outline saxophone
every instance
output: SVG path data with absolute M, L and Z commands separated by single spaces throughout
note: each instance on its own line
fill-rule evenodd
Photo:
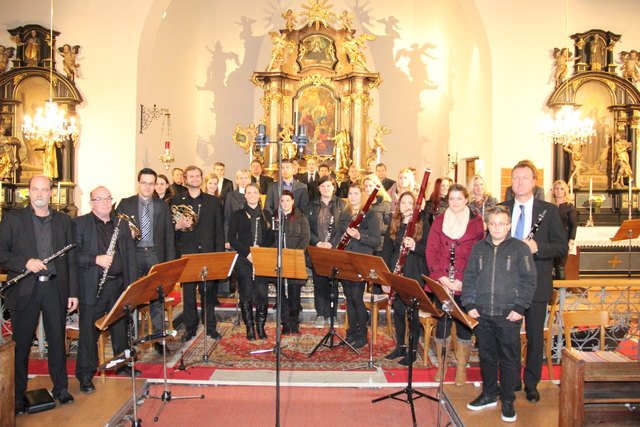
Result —
M 115 248 L 117 241 L 119 233 L 119 229 L 120 223 L 123 218 L 119 216 L 117 222 L 115 226 L 114 231 L 107 249 L 106 255 L 113 256 L 115 253 Z M 97 298 L 100 298 L 103 288 L 103 286 L 106 281 L 108 274 L 109 267 L 105 267 L 101 278 L 98 284 Z

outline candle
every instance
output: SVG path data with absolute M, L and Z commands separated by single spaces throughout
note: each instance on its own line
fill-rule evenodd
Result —
M 574 193 L 573 182 L 573 178 L 571 178 L 570 181 L 570 190 L 569 201 L 572 203 L 574 203 Z
M 57 186 L 57 204 L 59 205 L 61 202 L 61 185 L 60 181 L 58 181 Z
M 589 200 L 593 199 L 592 198 L 593 188 L 593 178 L 590 178 L 589 193 Z
M 168 150 L 170 149 L 170 141 L 165 141 L 165 149 Z
M 633 178 L 629 177 L 628 185 L 629 189 L 628 200 L 628 219 L 631 220 L 632 218 L 632 190 Z

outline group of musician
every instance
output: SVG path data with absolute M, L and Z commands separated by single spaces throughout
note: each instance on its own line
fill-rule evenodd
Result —
M 556 205 L 535 197 L 537 170 L 531 161 L 521 161 L 512 169 L 512 184 L 500 215 L 482 177 L 474 175 L 467 188 L 446 177 L 436 179 L 432 194 L 426 195 L 426 178 L 418 189 L 415 169 L 401 169 L 396 182 L 387 177 L 387 166 L 378 163 L 375 171 L 361 178 L 355 165 L 348 170 L 348 177 L 339 187 L 329 167 L 307 159 L 305 172 L 297 173 L 297 161 L 284 159 L 277 182 L 265 174 L 259 160 L 235 174 L 236 186 L 224 176 L 225 164 L 215 163 L 213 173 L 205 176 L 200 167 L 175 168 L 170 179 L 146 167 L 138 173 L 138 194 L 122 200 L 115 209 L 110 191 L 101 185 L 90 193 L 91 213 L 72 219 L 50 208 L 51 181 L 39 175 L 29 182 L 29 207 L 5 213 L 0 224 L 0 265 L 9 270 L 9 279 L 27 270 L 32 273 L 5 292 L 5 306 L 10 310 L 16 348 L 16 413 L 24 413 L 28 356 L 40 311 L 44 320 L 54 397 L 62 404 L 74 402 L 68 391 L 64 349 L 64 314 L 79 307 L 80 329 L 76 373 L 83 394 L 95 391 L 92 379 L 97 369 L 97 329 L 93 323 L 109 311 L 128 284 L 145 275 L 153 265 L 185 255 L 233 250 L 238 253 L 234 273 L 247 340 L 266 339 L 265 325 L 268 311 L 268 286 L 272 279 L 256 275 L 250 248 L 277 246 L 277 215 L 283 211 L 284 248 L 305 249 L 310 245 L 382 256 L 389 269 L 420 282 L 432 298 L 421 275 L 427 275 L 447 288 L 461 308 L 465 308 L 465 271 L 483 262 L 482 255 L 471 267 L 467 264 L 478 242 L 492 241 L 492 227 L 486 218 L 499 218 L 500 228 L 510 227 L 509 238 L 521 240 L 529 252 L 536 281 L 529 301 L 518 299 L 517 315 L 508 320 L 519 329 L 524 317 L 528 349 L 523 381 L 528 401 L 539 401 L 537 385 L 541 378 L 544 320 L 552 289 L 553 260 L 565 258 L 575 219 L 571 212 L 561 215 Z M 200 322 L 206 318 L 205 333 L 213 339 L 222 338 L 216 329 L 217 281 L 206 281 L 206 296 L 202 282 L 183 283 L 184 343 L 194 338 Z M 348 319 L 346 341 L 356 349 L 366 346 L 368 317 L 363 298 L 365 282 L 342 281 Z M 393 299 L 396 348 L 385 357 L 406 366 L 415 360 L 420 327 L 416 319 L 412 319 L 413 348 L 406 348 L 406 304 L 399 298 Z M 329 279 L 316 273 L 310 261 L 308 265 L 314 285 L 315 327 L 325 327 L 337 313 Z M 298 334 L 303 280 L 288 280 L 284 282 L 281 325 L 283 334 Z M 465 323 L 455 320 L 456 385 L 464 385 L 474 333 Z M 500 348 L 490 356 L 481 351 L 480 365 L 483 378 L 499 367 L 501 372 L 520 372 L 519 346 L 516 357 L 504 358 Z M 437 380 L 446 369 L 441 349 L 450 344 L 451 324 L 441 317 L 436 327 Z M 126 330 L 122 320 L 110 327 L 114 355 L 126 348 Z M 158 300 L 150 306 L 154 334 L 164 330 L 164 306 Z M 500 337 L 504 330 L 483 324 L 492 317 L 474 299 L 472 316 Z M 484 402 L 494 403 L 497 394 L 513 402 L 513 389 L 483 388 Z M 42 261 L 72 242 L 77 247 L 45 265 Z M 557 200 L 566 203 L 566 184 L 559 183 Z M 139 375 L 126 365 L 117 372 L 124 375 Z M 199 290 L 203 307 L 199 317 L 195 290 Z M 154 349 L 160 353 L 170 351 L 159 342 Z M 473 286 L 479 299 L 483 282 Z M 487 334 L 475 334 L 480 342 Z M 513 386 L 521 384 L 519 375 Z M 264 207 L 260 195 L 266 195 Z

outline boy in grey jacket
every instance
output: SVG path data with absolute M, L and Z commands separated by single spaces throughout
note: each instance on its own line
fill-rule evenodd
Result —
M 533 297 L 536 285 L 536 271 L 531 252 L 527 244 L 510 236 L 511 216 L 507 208 L 503 206 L 497 206 L 488 210 L 486 219 L 489 231 L 487 238 L 474 245 L 464 273 L 461 301 L 470 316 L 478 320 L 479 324 L 474 330 L 478 344 L 483 388 L 482 394 L 467 405 L 468 409 L 477 410 L 497 405 L 497 396 L 500 389 L 502 405 L 502 421 L 513 422 L 517 419 L 514 407 L 515 389 L 520 380 L 518 369 L 520 356 L 520 332 L 523 316 Z M 500 373 L 500 388 L 498 384 L 498 369 Z

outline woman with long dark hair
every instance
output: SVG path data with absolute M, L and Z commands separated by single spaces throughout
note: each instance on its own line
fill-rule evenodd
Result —
M 338 232 L 332 242 L 332 247 L 337 247 L 343 235 L 347 233 L 351 238 L 344 250 L 371 255 L 380 243 L 380 226 L 381 220 L 378 213 L 370 210 L 365 215 L 358 228 L 349 227 L 351 222 L 363 208 L 366 201 L 364 187 L 358 183 L 350 185 L 348 196 L 348 203 L 346 208 L 340 215 L 338 222 Z M 348 327 L 346 337 L 346 341 L 358 350 L 368 344 L 367 333 L 367 313 L 363 299 L 365 282 L 355 282 L 343 280 L 343 289 L 347 302 Z
M 407 246 L 409 250 L 402 272 L 403 276 L 414 279 L 424 285 L 421 274 L 428 275 L 428 270 L 425 253 L 430 226 L 424 219 L 421 211 L 420 216 L 416 223 L 413 235 L 405 236 L 408 224 L 412 218 L 416 201 L 416 196 L 413 192 L 407 191 L 400 196 L 397 208 L 393 215 L 383 242 L 382 257 L 390 270 L 393 271 L 399 258 L 403 243 Z M 419 339 L 421 327 L 417 316 L 413 321 L 412 328 L 413 342 L 414 346 L 407 352 L 405 341 L 407 305 L 397 296 L 393 302 L 393 320 L 396 337 L 396 349 L 384 358 L 390 360 L 403 357 L 398 363 L 407 367 L 411 359 L 415 360 L 415 353 Z M 425 343 L 425 354 L 428 353 L 428 343 Z
M 284 247 L 288 249 L 300 249 L 305 250 L 309 244 L 310 238 L 310 227 L 307 219 L 300 209 L 295 207 L 294 196 L 292 192 L 288 190 L 283 190 L 281 195 L 280 206 L 283 216 Z M 282 334 L 299 334 L 299 314 L 302 309 L 300 299 L 301 289 L 305 282 L 304 280 L 296 279 L 286 279 L 287 285 L 285 294 L 283 288 L 282 320 L 283 327 Z
M 168 203 L 175 194 L 173 187 L 170 184 L 169 180 L 166 176 L 162 174 L 158 174 L 156 182 L 154 189 L 154 196 Z
M 268 278 L 260 276 L 255 276 L 250 248 L 255 246 L 270 247 L 273 243 L 273 234 L 271 228 L 271 216 L 269 212 L 263 210 L 260 204 L 260 188 L 258 184 L 250 183 L 245 187 L 245 204 L 243 208 L 235 211 L 229 221 L 228 237 L 230 245 L 239 253 L 235 266 L 235 272 L 237 277 L 239 297 L 239 304 L 248 340 L 256 340 L 256 330 L 259 339 L 267 339 L 264 328 L 267 317 L 268 301 Z M 253 305 L 256 305 L 255 330 L 254 325 Z
M 436 216 L 431 227 L 426 248 L 426 257 L 429 267 L 430 277 L 443 285 L 452 293 L 457 304 L 461 306 L 462 283 L 465 269 L 473 245 L 484 238 L 484 224 L 482 218 L 471 211 L 467 205 L 469 196 L 466 188 L 459 184 L 455 184 L 448 189 L 448 206 L 443 214 Z M 450 342 L 450 328 L 452 323 L 456 324 L 457 340 L 455 355 L 457 366 L 455 384 L 461 386 L 466 382 L 466 366 L 470 353 L 472 341 L 472 331 L 463 323 L 456 319 L 446 322 L 447 327 L 445 331 L 445 320 L 442 316 L 438 321 L 436 329 L 436 355 L 438 362 L 438 369 L 434 380 L 439 380 L 443 368 L 447 362 L 442 360 L 442 347 Z
M 447 196 L 449 188 L 454 184 L 452 179 L 448 177 L 437 178 L 435 182 L 433 190 L 426 203 L 425 208 L 428 218 L 429 225 L 433 224 L 433 219 L 447 208 L 447 202 L 448 204 Z

